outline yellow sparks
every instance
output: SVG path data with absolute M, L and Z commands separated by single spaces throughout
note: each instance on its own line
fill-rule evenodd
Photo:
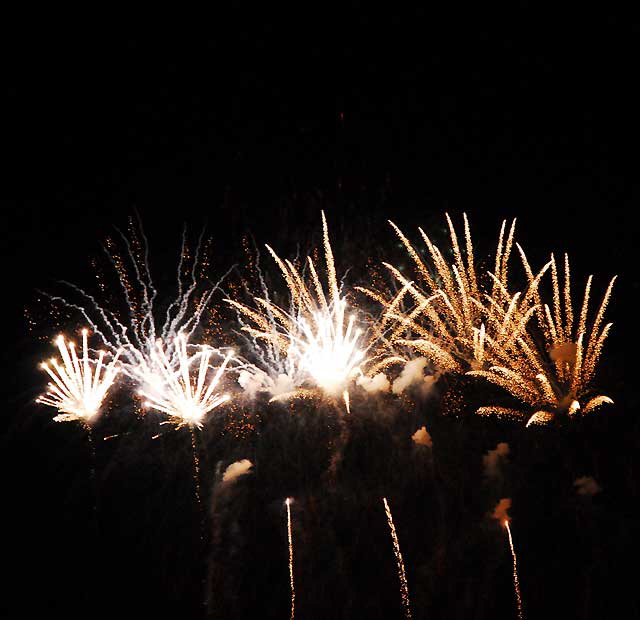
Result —
M 207 347 L 200 347 L 199 352 L 190 358 L 187 352 L 187 345 L 185 337 L 180 335 L 174 340 L 174 354 L 171 360 L 164 351 L 162 340 L 158 340 L 150 355 L 153 365 L 151 369 L 145 362 L 137 368 L 137 373 L 144 387 L 139 391 L 140 395 L 146 398 L 145 405 L 169 415 L 178 426 L 187 425 L 201 427 L 206 414 L 229 399 L 227 394 L 222 395 L 215 391 L 233 353 L 228 353 L 210 381 L 206 382 L 212 350 Z M 193 378 L 189 368 L 192 361 L 199 356 L 200 361 L 197 373 Z
M 411 612 L 407 580 L 406 577 L 404 564 L 390 508 L 386 498 L 383 496 L 383 501 L 388 523 L 391 533 L 394 549 L 394 553 L 396 558 L 401 589 L 401 595 L 406 617 L 408 620 L 412 617 Z
M 516 596 L 519 620 L 523 620 L 523 608 L 518 577 L 517 566 L 517 560 L 514 546 L 510 527 L 508 519 L 504 519 L 504 524 L 507 530 L 513 562 L 513 571 L 514 587 Z
M 294 620 L 295 610 L 295 590 L 294 583 L 293 560 L 293 542 L 292 535 L 291 512 L 290 510 L 291 498 L 287 498 L 285 502 L 287 507 L 287 529 L 288 535 L 289 557 L 289 573 L 290 579 L 291 601 L 291 612 L 290 619 Z
M 61 413 L 54 418 L 55 421 L 64 421 L 79 420 L 88 424 L 98 413 L 109 389 L 112 385 L 118 372 L 116 365 L 120 351 L 118 351 L 108 366 L 104 366 L 104 352 L 100 352 L 97 361 L 90 356 L 88 345 L 88 330 L 82 329 L 83 351 L 81 360 L 78 356 L 73 342 L 67 343 L 62 335 L 57 338 L 56 343 L 63 361 L 62 367 L 56 359 L 51 359 L 50 363 L 43 362 L 40 367 L 47 372 L 53 381 L 48 386 L 48 391 L 37 399 L 37 402 L 54 407 Z

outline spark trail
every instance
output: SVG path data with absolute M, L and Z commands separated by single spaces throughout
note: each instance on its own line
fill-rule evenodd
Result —
M 388 523 L 391 533 L 394 549 L 394 553 L 396 558 L 401 589 L 401 595 L 405 613 L 405 617 L 409 620 L 412 618 L 411 612 L 407 580 L 406 577 L 404 564 L 395 527 L 389 505 L 386 498 L 383 496 L 383 501 Z
M 289 558 L 289 571 L 291 595 L 291 612 L 290 619 L 294 620 L 295 610 L 295 589 L 294 584 L 293 561 L 293 542 L 292 535 L 291 512 L 290 510 L 291 498 L 287 498 L 285 502 L 287 507 L 287 528 L 288 536 Z
M 507 530 L 509 542 L 513 560 L 513 571 L 514 587 L 516 596 L 519 620 L 523 620 L 523 609 L 518 576 L 516 555 L 511 532 L 508 519 L 505 519 L 504 524 Z

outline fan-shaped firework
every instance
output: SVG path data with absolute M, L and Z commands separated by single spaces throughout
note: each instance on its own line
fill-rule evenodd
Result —
M 78 358 L 74 342 L 67 343 L 62 335 L 55 339 L 63 361 L 62 367 L 54 357 L 50 361 L 50 365 L 44 361 L 41 366 L 49 375 L 54 382 L 48 384 L 48 392 L 37 399 L 37 402 L 54 407 L 61 413 L 53 419 L 57 421 L 66 421 L 79 420 L 87 425 L 99 412 L 105 397 L 113 383 L 118 371 L 116 365 L 119 355 L 118 351 L 108 365 L 104 365 L 105 352 L 101 351 L 97 360 L 91 355 L 88 345 L 88 330 L 82 329 L 83 349 L 82 358 Z
M 200 374 L 197 381 L 204 380 L 210 358 L 217 357 L 223 360 L 219 372 L 227 368 L 230 357 L 220 350 L 198 344 L 187 344 L 199 326 L 219 282 L 203 292 L 199 285 L 208 264 L 201 234 L 192 258 L 184 233 L 177 273 L 178 294 L 161 315 L 156 306 L 158 292 L 152 281 L 148 257 L 148 244 L 141 227 L 136 228 L 131 220 L 128 237 L 119 232 L 122 252 L 112 240 L 107 240 L 106 254 L 116 271 L 121 295 L 119 299 L 124 305 L 124 312 L 117 303 L 101 305 L 96 297 L 75 285 L 65 282 L 79 301 L 51 295 L 53 300 L 81 313 L 112 354 L 120 353 L 120 368 L 127 377 L 143 387 L 149 401 L 155 408 L 178 418 L 197 425 L 203 409 L 209 411 L 212 403 L 217 402 L 216 397 L 209 393 L 210 402 L 196 401 L 197 386 L 192 389 L 187 376 L 192 363 L 200 362 Z M 197 397 L 204 398 L 206 390 Z
M 228 298 L 228 303 L 238 310 L 240 320 L 247 319 L 250 324 L 243 324 L 242 329 L 252 338 L 256 356 L 260 356 L 260 363 L 244 371 L 240 378 L 241 383 L 250 384 L 270 393 L 274 399 L 284 399 L 296 394 L 303 395 L 309 390 L 318 389 L 329 396 L 342 395 L 348 411 L 349 407 L 348 386 L 354 378 L 363 374 L 362 368 L 371 359 L 366 357 L 371 346 L 370 333 L 358 325 L 358 321 L 338 283 L 326 220 L 322 212 L 323 240 L 328 288 L 326 293 L 313 260 L 307 256 L 308 279 L 290 260 L 283 260 L 267 245 L 268 250 L 279 267 L 287 285 L 290 297 L 290 307 L 286 310 L 272 301 L 267 288 L 263 286 L 264 297 L 256 297 L 254 308 Z
M 465 214 L 464 229 L 466 256 L 464 260 L 452 220 L 447 216 L 454 262 L 447 263 L 442 253 L 420 228 L 420 233 L 428 249 L 432 264 L 427 264 L 402 232 L 391 222 L 392 226 L 412 258 L 417 270 L 416 281 L 409 280 L 394 266 L 384 263 L 402 289 L 392 297 L 370 289 L 360 289 L 384 306 L 383 322 L 393 327 L 390 338 L 396 344 L 406 346 L 424 356 L 440 371 L 457 373 L 482 368 L 518 358 L 519 341 L 529 342 L 526 326 L 536 308 L 535 301 L 540 280 L 550 264 L 546 265 L 530 282 L 525 292 L 510 293 L 508 282 L 508 263 L 512 248 L 515 225 L 513 221 L 505 239 L 505 221 L 502 225 L 495 260 L 494 272 L 488 274 L 490 286 L 485 286 L 476 273 L 470 228 Z M 518 246 L 524 264 L 528 267 L 524 253 Z
M 168 359 L 163 349 L 161 340 L 157 341 L 155 350 L 151 353 L 153 369 L 143 363 L 136 369 L 141 383 L 144 387 L 138 393 L 146 399 L 145 406 L 158 410 L 170 416 L 178 427 L 186 425 L 201 427 L 206 414 L 230 398 L 227 394 L 222 395 L 215 391 L 233 353 L 229 352 L 208 383 L 206 382 L 212 350 L 202 346 L 197 354 L 188 357 L 186 338 L 179 336 L 175 339 L 174 348 L 178 361 L 176 370 L 174 363 Z M 191 375 L 190 364 L 200 357 L 197 375 Z
M 524 360 L 528 365 L 527 372 L 516 372 L 509 365 L 496 365 L 486 370 L 480 370 L 469 373 L 483 377 L 504 388 L 512 395 L 530 407 L 527 425 L 549 422 L 558 414 L 575 415 L 581 410 L 587 414 L 603 404 L 613 402 L 609 397 L 601 395 L 589 397 L 590 386 L 603 345 L 612 324 L 602 325 L 605 311 L 608 304 L 616 277 L 610 281 L 592 324 L 588 325 L 589 304 L 592 276 L 587 279 L 584 296 L 577 323 L 574 319 L 568 256 L 564 257 L 564 285 L 561 290 L 555 258 L 551 256 L 551 266 L 553 297 L 553 311 L 545 303 L 542 321 L 542 331 L 544 338 L 544 352 L 523 345 Z M 492 413 L 486 408 L 482 408 L 479 413 Z M 522 416 L 522 411 L 512 410 Z

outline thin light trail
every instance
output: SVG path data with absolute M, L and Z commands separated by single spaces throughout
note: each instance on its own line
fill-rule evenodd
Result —
M 295 610 L 295 592 L 293 566 L 293 543 L 292 536 L 291 513 L 290 508 L 291 498 L 287 498 L 285 502 L 287 507 L 287 527 L 288 535 L 289 557 L 289 571 L 291 595 L 291 610 L 290 619 L 294 620 Z
M 398 567 L 398 572 L 400 583 L 402 600 L 405 611 L 405 617 L 409 620 L 412 618 L 409 598 L 408 585 L 406 577 L 404 564 L 397 536 L 395 527 L 390 509 L 387 499 L 383 496 L 383 501 L 388 523 L 391 533 L 396 558 Z
M 200 482 L 200 470 L 199 459 L 197 451 L 197 445 L 195 431 L 191 425 L 190 429 L 194 468 L 194 489 L 198 510 L 200 525 L 200 535 L 201 541 L 204 541 L 204 531 L 205 527 L 204 520 L 204 510 L 201 497 Z
M 513 570 L 514 586 L 516 595 L 518 611 L 518 619 L 523 620 L 523 613 L 522 602 L 519 584 L 517 569 L 517 561 L 511 532 L 508 520 L 505 520 L 504 523 L 508 533 L 509 542 L 513 560 Z

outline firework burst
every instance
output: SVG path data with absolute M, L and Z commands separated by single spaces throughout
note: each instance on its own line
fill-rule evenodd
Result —
M 510 412 L 528 417 L 527 425 L 548 423 L 559 415 L 574 417 L 580 412 L 586 414 L 605 404 L 614 402 L 605 395 L 592 395 L 590 387 L 602 349 L 611 327 L 611 323 L 603 324 L 604 316 L 616 277 L 612 278 L 591 324 L 588 323 L 589 306 L 592 276 L 587 279 L 582 305 L 576 322 L 574 315 L 571 294 L 570 270 L 568 256 L 564 256 L 564 286 L 560 287 L 558 271 L 555 259 L 552 254 L 550 263 L 551 267 L 553 298 L 553 309 L 544 303 L 540 321 L 544 342 L 543 350 L 521 343 L 522 357 L 518 364 L 497 364 L 486 370 L 473 371 L 468 374 L 480 376 L 502 387 L 529 408 Z M 479 413 L 492 413 L 491 408 L 482 408 Z
M 323 238 L 327 285 L 323 286 L 314 261 L 307 256 L 308 277 L 289 260 L 283 260 L 267 245 L 268 250 L 278 266 L 287 284 L 290 300 L 288 310 L 274 303 L 263 281 L 261 286 L 265 297 L 255 297 L 253 307 L 228 298 L 228 303 L 237 310 L 242 329 L 252 340 L 254 352 L 261 359 L 256 365 L 243 371 L 240 382 L 271 394 L 273 400 L 286 399 L 293 396 L 303 396 L 318 391 L 329 396 L 341 396 L 349 411 L 349 385 L 355 378 L 364 374 L 363 368 L 372 358 L 366 358 L 372 343 L 367 330 L 362 329 L 338 282 L 326 219 L 322 212 Z
M 116 365 L 120 352 L 115 353 L 108 365 L 104 364 L 105 352 L 100 351 L 97 361 L 91 354 L 88 345 L 88 330 L 82 329 L 82 357 L 78 358 L 74 342 L 67 343 L 62 335 L 55 339 L 63 362 L 61 366 L 55 358 L 41 364 L 42 369 L 51 377 L 52 382 L 48 384 L 48 391 L 37 399 L 39 403 L 54 407 L 60 412 L 53 420 L 58 421 L 80 421 L 84 424 L 89 424 L 98 414 L 105 398 L 115 379 L 118 372 Z

